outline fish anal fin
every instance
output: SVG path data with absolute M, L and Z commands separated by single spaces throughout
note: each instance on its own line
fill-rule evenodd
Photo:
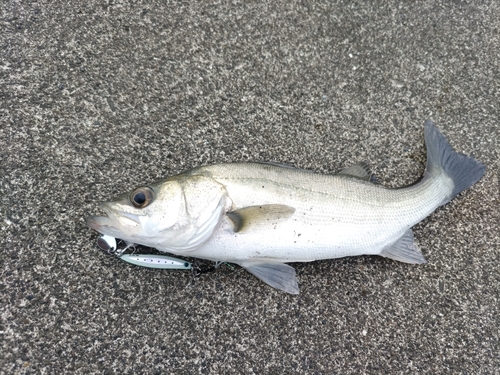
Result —
M 367 181 L 377 183 L 377 180 L 374 175 L 369 165 L 365 162 L 359 162 L 347 168 L 346 168 L 337 174 L 342 175 L 353 177 Z
M 295 208 L 286 205 L 272 204 L 267 204 L 269 205 L 250 206 L 228 212 L 227 215 L 233 223 L 235 232 L 239 232 L 244 231 L 250 228 L 254 229 L 258 227 L 274 225 L 278 224 L 287 220 L 292 216 L 295 211 Z
M 415 244 L 413 234 L 411 229 L 408 229 L 396 242 L 384 248 L 380 254 L 382 256 L 395 260 L 406 263 L 422 264 L 427 262 L 424 257 L 418 248 Z
M 262 264 L 263 263 L 257 264 L 245 263 L 240 265 L 246 270 L 258 278 L 272 287 L 291 294 L 299 294 L 299 289 L 294 267 L 282 263 Z

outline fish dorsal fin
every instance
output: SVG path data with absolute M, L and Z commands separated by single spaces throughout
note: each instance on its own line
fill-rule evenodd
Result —
M 284 291 L 291 294 L 299 294 L 299 290 L 294 268 L 286 264 L 278 263 L 280 264 L 260 264 L 244 263 L 240 265 L 249 272 L 266 283 L 274 288 Z
M 376 178 L 374 177 L 370 167 L 366 162 L 359 162 L 343 170 L 338 173 L 340 175 L 344 175 L 353 177 L 361 179 L 366 181 L 373 182 L 377 182 Z
M 294 166 L 287 164 L 275 162 L 258 161 L 254 163 L 268 165 L 273 166 L 290 169 L 299 169 Z
M 304 169 L 299 168 L 292 165 L 282 163 L 274 162 L 256 161 L 258 162 L 254 162 L 254 163 L 272 166 L 282 168 L 295 170 L 304 172 L 308 172 L 313 173 L 312 171 Z
M 413 234 L 411 229 L 408 229 L 396 242 L 384 248 L 380 254 L 382 256 L 395 260 L 406 263 L 422 264 L 427 262 L 424 257 L 415 244 Z
M 254 229 L 257 227 L 276 225 L 289 219 L 295 211 L 295 208 L 286 205 L 272 204 L 266 205 L 250 206 L 228 212 L 227 215 L 233 223 L 235 232 L 241 232 L 251 228 Z

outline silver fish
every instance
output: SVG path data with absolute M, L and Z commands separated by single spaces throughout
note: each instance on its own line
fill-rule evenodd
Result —
M 153 247 L 163 252 L 218 261 L 236 263 L 271 286 L 289 293 L 298 294 L 299 290 L 294 268 L 284 263 L 310 261 L 360 255 L 377 255 L 408 263 L 426 263 L 425 258 L 414 243 L 411 227 L 479 180 L 484 175 L 485 167 L 473 158 L 455 152 L 429 119 L 424 130 L 427 149 L 427 162 L 424 174 L 417 183 L 401 188 L 391 189 L 372 182 L 370 170 L 365 163 L 359 163 L 335 175 L 323 175 L 286 166 L 266 163 L 231 163 L 199 167 L 178 175 L 138 188 L 116 200 L 101 205 L 107 217 L 90 216 L 86 223 L 93 229 L 105 235 L 123 239 L 127 242 Z

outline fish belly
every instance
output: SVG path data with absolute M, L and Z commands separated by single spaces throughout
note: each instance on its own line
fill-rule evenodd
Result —
M 360 229 L 360 227 L 352 224 L 334 223 L 328 226 L 291 222 L 257 232 L 248 231 L 236 234 L 233 230 L 233 224 L 228 220 L 224 220 L 207 242 L 191 254 L 201 258 L 239 263 L 248 261 L 269 263 L 278 262 L 305 262 L 322 259 L 326 259 L 360 255 L 379 254 L 385 245 L 394 242 L 405 232 L 397 229 L 387 230 L 383 238 L 377 237 L 378 227 Z

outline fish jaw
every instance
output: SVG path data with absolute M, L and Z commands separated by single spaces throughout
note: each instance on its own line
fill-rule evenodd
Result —
M 138 227 L 140 222 L 139 216 L 119 209 L 121 205 L 112 203 L 105 203 L 101 205 L 101 209 L 105 212 L 106 216 L 89 216 L 86 221 L 87 225 L 91 228 L 102 234 L 122 239 L 127 239 L 131 233 L 136 232 L 133 229 Z

